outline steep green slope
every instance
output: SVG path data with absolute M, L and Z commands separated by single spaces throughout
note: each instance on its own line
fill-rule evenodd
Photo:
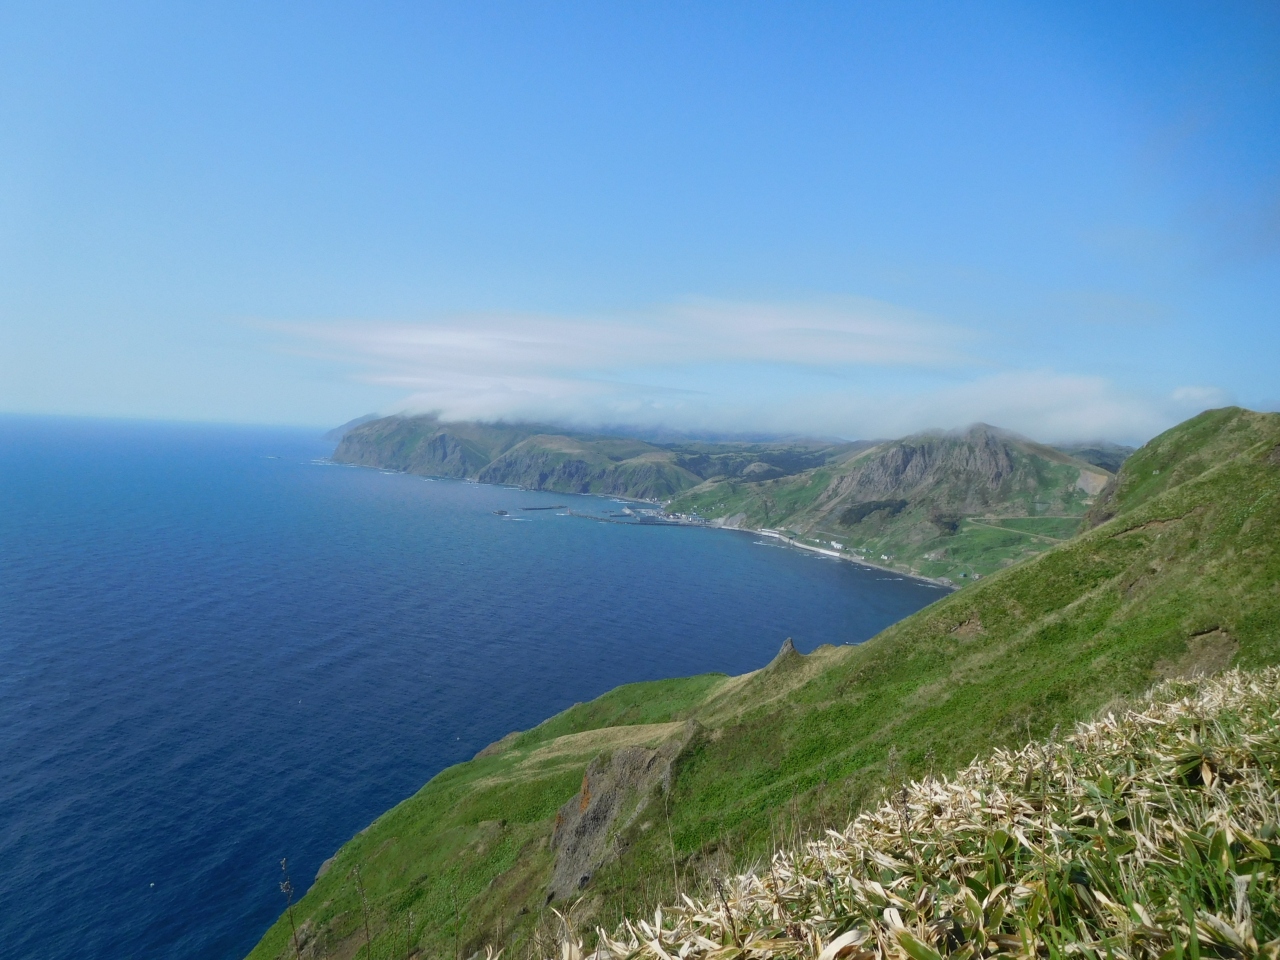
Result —
M 1134 508 L 1177 485 L 1201 475 L 1253 446 L 1257 441 L 1257 415 L 1236 406 L 1209 411 L 1154 439 L 1134 454 L 1121 474 L 1105 488 L 1086 518 L 1091 526 L 1104 521 L 1120 511 Z
M 1161 436 L 1126 464 L 1109 500 L 1117 516 L 1087 533 L 946 598 L 858 647 L 823 647 L 806 657 L 786 648 L 767 668 L 741 677 L 710 676 L 624 687 L 512 738 L 445 772 L 346 845 L 293 912 L 308 956 L 353 956 L 363 939 L 365 914 L 378 952 L 410 941 L 422 956 L 469 955 L 487 941 L 529 950 L 541 925 L 553 923 L 547 896 L 577 901 L 574 917 L 608 926 L 773 850 L 781 837 L 839 825 L 891 780 L 926 772 L 950 772 L 995 747 L 1015 744 L 1139 694 L 1161 677 L 1280 661 L 1280 416 L 1231 410 L 1209 412 Z M 282 917 L 253 952 L 256 957 L 292 956 L 289 919 Z M 1171 474 L 1156 492 L 1145 481 Z
M 1046 549 L 1075 533 L 1093 498 L 1111 478 L 1104 470 L 1060 451 L 983 424 L 959 433 L 931 432 L 880 444 L 835 463 L 789 478 L 758 482 L 712 480 L 675 499 L 669 510 L 700 515 L 735 527 L 784 529 L 805 542 L 844 550 L 853 555 L 927 576 L 958 579 L 984 575 Z
M 700 482 L 699 478 L 678 465 L 674 453 L 640 440 L 567 433 L 536 424 L 491 424 L 471 422 L 444 423 L 431 416 L 385 418 L 358 425 L 344 434 L 332 458 L 336 461 L 433 476 L 468 478 L 561 492 L 610 494 L 642 499 L 666 499 Z
M 534 425 L 521 425 L 466 423 L 443 423 L 432 416 L 410 417 L 392 416 L 357 425 L 342 436 L 333 456 L 335 461 L 432 476 L 455 477 L 473 477 L 491 461 L 530 436 L 545 430 Z

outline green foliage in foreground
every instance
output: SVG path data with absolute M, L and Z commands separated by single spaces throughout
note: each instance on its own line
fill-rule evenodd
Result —
M 632 918 L 598 944 L 597 958 L 728 960 L 737 957 L 819 957 L 823 960 L 962 960 L 993 955 L 1145 958 L 1280 956 L 1280 727 L 1280 669 L 1255 674 L 1234 671 L 1216 679 L 1166 684 L 1137 709 L 1080 726 L 1072 736 L 995 754 L 948 779 L 903 784 L 878 809 L 865 813 L 845 829 L 774 856 L 768 866 L 721 882 L 710 898 L 669 905 L 656 915 Z M 566 910 L 559 938 L 544 945 L 570 957 L 584 954 L 572 910 Z
M 574 912 L 580 922 L 613 928 L 622 917 L 648 911 L 772 852 L 784 840 L 843 825 L 893 779 L 956 770 L 994 748 L 1019 744 L 1141 694 L 1162 677 L 1280 662 L 1280 417 L 1230 409 L 1203 415 L 1151 442 L 1163 467 L 1135 454 L 1104 501 L 1114 520 L 952 595 L 857 647 L 824 647 L 805 658 L 793 653 L 744 678 L 714 676 L 627 687 L 554 718 L 484 757 L 450 768 L 342 848 L 331 867 L 293 910 L 306 956 L 356 956 L 368 917 L 375 957 L 402 956 L 408 943 L 419 956 L 469 956 L 488 942 L 508 946 L 510 956 L 534 955 L 537 935 L 558 923 L 545 894 L 555 855 L 548 845 L 559 807 L 579 796 L 591 758 L 631 745 L 653 746 L 673 738 L 689 718 L 700 724 L 672 768 L 670 789 L 608 838 L 613 856 L 595 872 Z M 259 958 L 292 956 L 290 920 L 282 916 L 252 953 Z M 1165 477 L 1157 491 L 1148 486 L 1145 476 Z M 1162 473 L 1130 476 L 1130 465 Z M 355 883 L 357 867 L 366 894 L 363 904 Z

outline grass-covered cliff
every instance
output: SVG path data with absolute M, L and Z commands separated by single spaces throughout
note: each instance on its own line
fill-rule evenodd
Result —
M 591 703 L 579 705 L 444 772 L 345 845 L 293 912 L 304 956 L 355 956 L 369 930 L 376 955 L 467 956 L 487 943 L 532 953 L 539 925 L 557 923 L 551 909 L 573 901 L 578 923 L 613 928 L 623 917 L 653 908 L 774 850 L 782 839 L 845 823 L 890 780 L 954 770 L 997 747 L 1016 745 L 1136 696 L 1164 677 L 1276 663 L 1280 652 L 1280 418 L 1231 408 L 1205 414 L 1164 434 L 1129 460 L 1098 504 L 1099 526 L 942 600 L 858 647 L 821 647 L 806 657 L 785 648 L 770 666 L 741 677 L 707 676 L 622 687 Z M 290 920 L 282 916 L 252 954 L 262 958 L 293 955 Z

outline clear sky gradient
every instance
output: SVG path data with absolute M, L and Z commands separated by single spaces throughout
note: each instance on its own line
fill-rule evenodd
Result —
M 1045 439 L 1141 439 L 1211 404 L 1280 405 L 1280 8 L 1273 4 L 539 3 L 43 3 L 0 4 L 0 411 L 332 425 L 368 411 L 435 410 L 447 415 L 876 437 L 985 419 Z

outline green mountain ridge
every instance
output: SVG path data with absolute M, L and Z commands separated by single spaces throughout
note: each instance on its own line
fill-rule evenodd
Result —
M 1131 458 L 1093 504 L 1092 529 L 952 594 L 858 646 L 822 646 L 805 657 L 786 644 L 770 665 L 740 678 L 712 675 L 625 686 L 509 737 L 442 773 L 343 846 L 301 901 L 266 933 L 251 957 L 292 957 L 295 926 L 303 957 L 358 955 L 369 930 L 375 956 L 470 956 L 488 944 L 533 957 L 558 933 L 556 909 L 571 909 L 580 930 L 642 914 L 687 892 L 711 896 L 713 878 L 732 874 L 776 849 L 781 841 L 841 825 L 893 783 L 928 772 L 948 773 L 995 748 L 1020 744 L 1140 695 L 1161 678 L 1277 663 L 1280 649 L 1280 417 L 1231 408 L 1208 412 L 1159 436 Z M 878 467 L 842 472 L 854 489 L 877 492 Z
M 546 425 L 463 422 L 443 422 L 432 416 L 395 416 L 355 424 L 343 434 L 332 458 L 336 461 L 432 476 L 465 478 L 559 492 L 606 494 L 644 500 L 666 501 L 712 476 L 744 476 L 758 480 L 788 475 L 825 464 L 866 444 L 795 440 L 756 443 L 692 441 L 658 444 L 635 438 L 568 431 Z
M 753 482 L 714 478 L 672 500 L 668 510 L 707 517 L 720 525 L 752 529 L 779 529 L 800 540 L 828 547 L 915 574 L 951 580 L 985 575 L 1046 549 L 1076 532 L 1084 515 L 1113 476 L 1090 463 L 999 428 L 980 423 L 964 431 L 929 431 L 857 451 L 837 463 L 787 478 Z

